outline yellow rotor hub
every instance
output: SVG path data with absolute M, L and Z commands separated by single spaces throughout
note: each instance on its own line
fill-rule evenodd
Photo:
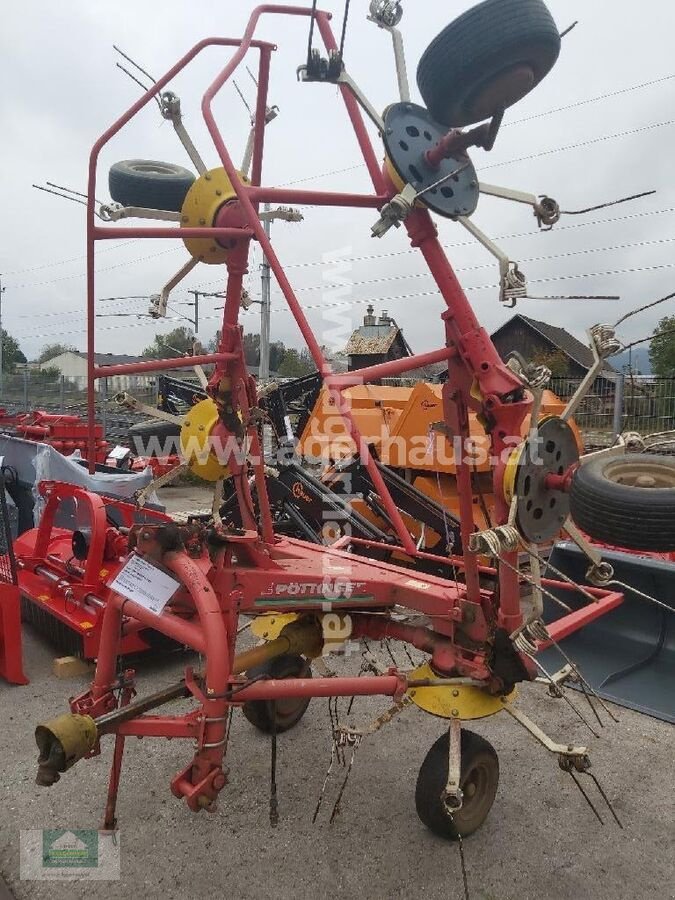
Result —
M 510 504 L 515 493 L 515 482 L 519 464 L 524 447 L 524 443 L 514 448 L 510 454 L 504 469 L 503 482 L 503 486 L 504 496 L 507 504 Z
M 268 614 L 257 616 L 252 622 L 250 626 L 251 633 L 256 637 L 265 641 L 271 641 L 278 637 L 285 626 L 299 618 L 299 615 L 295 613 L 289 613 L 285 614 Z
M 401 177 L 389 157 L 385 155 L 384 163 L 387 174 L 398 192 L 402 191 L 406 182 Z M 416 200 L 414 205 L 417 207 L 424 207 L 424 204 L 422 200 Z
M 214 226 L 217 215 L 223 205 L 236 198 L 236 194 L 229 178 L 223 168 L 215 168 L 201 175 L 191 186 L 184 200 L 181 211 L 181 227 L 192 227 Z M 227 262 L 228 250 L 219 244 L 215 238 L 208 237 L 204 238 L 184 238 L 184 244 L 192 257 L 207 264 L 221 264 Z M 246 184 L 251 183 L 246 175 L 239 172 L 239 178 Z
M 453 684 L 449 685 L 433 685 L 426 687 L 413 687 L 406 691 L 411 700 L 421 709 L 433 715 L 447 719 L 456 718 L 460 720 L 480 719 L 496 714 L 515 698 L 517 693 L 515 689 L 506 697 L 492 695 L 482 688 L 472 685 Z M 410 680 L 428 680 L 437 681 L 441 680 L 427 662 L 409 675 Z
M 180 447 L 182 457 L 194 474 L 206 481 L 214 482 L 229 475 L 229 467 L 220 462 L 213 446 L 211 435 L 213 429 L 218 421 L 218 411 L 216 405 L 212 399 L 208 398 L 201 401 L 191 408 L 183 422 L 180 434 Z

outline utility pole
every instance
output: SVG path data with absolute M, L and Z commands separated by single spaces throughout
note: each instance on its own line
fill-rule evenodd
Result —
M 263 261 L 261 265 L 261 318 L 259 378 L 261 382 L 269 379 L 270 375 L 270 319 L 271 313 L 270 294 L 271 278 L 269 261 L 263 255 Z M 263 223 L 266 236 L 270 237 L 271 222 L 269 216 L 265 216 Z M 269 214 L 270 208 L 270 203 L 264 203 L 264 211 Z

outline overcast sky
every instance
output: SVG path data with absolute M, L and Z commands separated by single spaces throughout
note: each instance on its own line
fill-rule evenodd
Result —
M 632 307 L 670 292 L 675 286 L 673 160 L 675 148 L 675 64 L 672 59 L 675 6 L 662 0 L 550 0 L 549 6 L 561 31 L 578 18 L 580 24 L 564 39 L 561 57 L 551 73 L 526 99 L 509 111 L 493 152 L 472 152 L 481 179 L 555 197 L 565 210 L 585 207 L 653 188 L 655 196 L 582 217 L 565 217 L 552 232 L 540 233 L 528 208 L 483 197 L 473 219 L 522 265 L 533 294 L 621 294 L 621 303 L 578 301 L 520 301 L 516 311 L 566 327 L 579 336 L 596 321 L 613 321 Z M 31 189 L 31 184 L 51 181 L 86 191 L 86 167 L 91 144 L 139 95 L 138 87 L 115 67 L 114 42 L 159 78 L 193 43 L 207 35 L 239 36 L 255 3 L 244 0 L 219 2 L 64 0 L 57 2 L 4 3 L 0 38 L 3 208 L 0 265 L 3 286 L 2 323 L 32 359 L 47 342 L 60 341 L 84 348 L 85 262 L 85 208 Z M 439 345 L 442 303 L 434 290 L 420 255 L 409 251 L 402 228 L 377 241 L 369 237 L 374 211 L 307 208 L 304 224 L 274 224 L 272 238 L 320 339 L 336 347 L 362 319 L 367 299 L 394 316 L 416 352 Z M 334 86 L 297 84 L 295 71 L 306 53 L 307 19 L 265 18 L 260 34 L 275 41 L 270 100 L 281 108 L 279 118 L 268 127 L 264 183 L 279 185 L 302 180 L 302 187 L 366 191 L 370 185 Z M 156 292 L 188 257 L 179 241 L 121 241 L 99 243 L 97 293 L 99 298 Z M 353 0 L 345 56 L 348 69 L 378 110 L 398 98 L 389 38 L 366 20 L 367 0 Z M 441 238 L 482 321 L 491 331 L 513 314 L 498 303 L 493 258 L 455 223 L 438 219 Z M 101 158 L 97 194 L 106 200 L 108 167 L 117 160 L 142 157 L 191 165 L 172 130 L 151 103 L 106 149 Z M 414 99 L 419 99 L 414 81 L 416 63 L 428 43 L 449 20 L 473 5 L 467 1 L 407 0 L 402 25 Z M 203 92 L 228 59 L 228 52 L 214 48 L 170 86 L 181 96 L 187 126 L 209 167 L 218 163 L 198 109 Z M 100 317 L 97 347 L 101 352 L 136 353 L 180 322 Z M 235 159 L 240 159 L 247 135 L 247 114 L 232 85 L 226 85 L 213 108 Z M 300 346 L 301 338 L 278 290 L 273 284 L 272 339 Z M 619 334 L 625 341 L 647 335 L 661 315 L 675 313 L 672 302 L 627 322 Z M 332 292 L 326 254 L 356 258 L 348 271 L 340 271 L 353 285 L 337 297 Z M 225 267 L 200 265 L 183 285 L 216 290 L 224 287 Z M 218 325 L 217 300 L 203 301 L 201 339 L 211 338 Z M 100 313 L 145 311 L 144 301 L 99 302 Z M 249 292 L 258 297 L 260 252 L 254 249 L 248 280 Z M 242 69 L 236 79 L 252 104 L 255 85 Z M 241 318 L 247 330 L 259 331 L 257 306 Z M 176 290 L 171 304 L 189 314 L 186 290 Z M 320 5 L 333 11 L 339 29 L 343 4 L 331 0 Z M 331 303 L 352 301 L 337 317 Z

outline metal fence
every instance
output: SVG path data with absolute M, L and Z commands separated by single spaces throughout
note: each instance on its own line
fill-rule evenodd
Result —
M 587 447 L 603 446 L 612 442 L 618 433 L 632 430 L 647 434 L 675 429 L 675 376 L 664 378 L 609 373 L 597 380 L 576 411 L 574 417 L 583 435 Z M 16 374 L 4 375 L 0 400 L 0 406 L 12 414 L 40 409 L 52 412 L 86 415 L 86 377 L 45 377 L 43 373 L 25 370 Z M 158 398 L 158 383 L 155 375 L 147 376 L 133 376 L 133 384 L 121 384 L 118 379 L 100 379 L 96 396 L 96 414 L 109 441 L 124 440 L 129 426 L 146 417 L 120 408 L 112 399 L 118 390 L 125 389 L 144 404 L 156 406 Z M 578 378 L 559 377 L 551 379 L 550 388 L 563 400 L 571 399 L 582 380 Z M 414 385 L 415 379 L 386 379 L 387 383 Z
M 78 414 L 86 418 L 87 410 L 86 376 L 74 377 L 60 376 L 45 378 L 41 372 L 25 370 L 11 375 L 4 374 L 0 402 L 0 406 L 11 414 L 43 410 L 52 413 Z M 124 387 L 141 402 L 153 406 L 157 404 L 157 379 L 153 376 L 135 376 L 133 385 L 122 384 L 116 379 L 100 379 L 96 396 L 96 419 L 103 425 L 106 438 L 110 441 L 120 441 L 125 439 L 129 426 L 146 417 L 123 409 L 113 402 L 113 396 Z
M 675 429 L 675 376 L 667 377 L 641 376 L 619 373 L 614 373 L 610 376 L 597 379 L 592 388 L 581 403 L 574 416 L 587 444 L 601 446 L 611 442 L 620 432 L 637 431 L 644 435 Z M 553 378 L 549 387 L 564 400 L 572 398 L 582 379 Z

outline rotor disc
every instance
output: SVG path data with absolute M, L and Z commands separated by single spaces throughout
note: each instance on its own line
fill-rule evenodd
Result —
M 450 218 L 469 216 L 475 211 L 479 198 L 478 181 L 475 168 L 465 153 L 440 160 L 438 167 L 431 166 L 426 159 L 426 153 L 433 148 L 447 132 L 447 128 L 435 121 L 424 107 L 410 103 L 397 103 L 388 107 L 384 115 L 385 129 L 383 139 L 388 159 L 397 175 L 403 183 L 410 183 L 419 191 L 429 188 L 418 200 L 439 215 Z

